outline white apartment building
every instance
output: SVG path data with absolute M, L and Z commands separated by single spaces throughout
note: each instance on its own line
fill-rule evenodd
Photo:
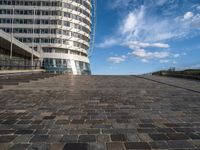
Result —
M 0 0 L 0 29 L 8 33 L 12 34 L 13 37 L 29 46 L 31 48 L 40 53 L 41 59 L 44 69 L 51 72 L 66 72 L 71 73 L 75 75 L 87 74 L 91 74 L 90 68 L 90 64 L 88 56 L 88 52 L 90 45 L 90 41 L 92 21 L 92 0 Z

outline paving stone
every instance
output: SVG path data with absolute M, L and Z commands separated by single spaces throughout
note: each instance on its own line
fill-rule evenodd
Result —
M 168 141 L 169 148 L 178 149 L 194 148 L 194 146 L 191 146 L 193 145 L 188 142 L 183 140 L 175 140 L 173 141 Z
M 58 143 L 54 144 L 51 144 L 50 146 L 50 150 L 63 150 L 64 144 Z
M 9 134 L 11 134 L 15 132 L 15 130 L 0 130 L 0 135 Z
M 78 141 L 78 135 L 64 135 L 62 139 L 61 138 L 61 142 L 70 143 L 77 143 Z
M 18 135 L 13 141 L 13 143 L 20 143 L 18 144 L 23 143 L 29 143 L 29 142 L 33 136 L 34 135 L 27 134 L 25 135 Z
M 0 143 L 7 143 L 12 141 L 17 137 L 14 135 L 8 135 L 6 136 L 0 136 Z
M 196 147 L 200 149 L 200 140 L 193 140 L 189 142 L 191 143 Z
M 106 145 L 103 143 L 89 143 L 89 148 L 87 149 L 92 150 L 106 150 Z
M 18 130 L 14 133 L 17 134 L 31 134 L 35 131 L 33 130 Z
M 78 141 L 79 142 L 96 142 L 96 138 L 95 135 L 80 135 Z
M 140 139 L 140 141 L 143 141 L 148 142 L 153 141 L 151 137 L 150 139 L 150 136 L 146 133 L 139 133 L 138 136 Z
M 174 133 L 176 131 L 171 128 L 157 128 L 157 131 L 160 133 Z
M 42 120 L 34 120 L 34 122 L 33 120 L 31 124 L 41 124 L 42 122 Z
M 58 120 L 57 119 L 56 124 L 69 124 L 70 121 L 68 120 Z
M 55 118 L 57 116 L 45 116 L 43 119 L 51 120 Z
M 124 144 L 120 142 L 109 142 L 111 143 L 107 143 L 107 150 L 125 150 Z
M 188 136 L 192 139 L 200 139 L 200 134 L 193 133 L 189 133 Z
M 103 149 L 102 144 L 107 143 L 105 148 L 114 149 L 125 149 L 124 142 L 128 147 L 144 148 L 149 149 L 150 146 L 156 149 L 181 149 L 179 140 L 185 143 L 188 143 L 197 149 L 199 148 L 200 119 L 198 115 L 200 112 L 200 94 L 184 88 L 185 87 L 200 91 L 200 86 L 198 82 L 187 80 L 181 80 L 173 78 L 164 78 L 149 76 L 156 80 L 182 86 L 179 88 L 132 76 L 75 76 L 59 75 L 54 78 L 40 80 L 16 86 L 9 87 L 0 91 L 0 107 L 0 146 L 9 148 L 14 145 L 30 143 L 39 149 L 62 149 L 66 144 L 77 145 L 77 150 L 82 148 L 75 143 L 85 143 L 87 149 Z M 168 145 L 167 141 L 171 143 L 171 147 L 167 147 Z M 186 145 L 187 149 L 194 149 Z M 133 144 L 128 145 L 128 141 Z M 122 137 L 115 135 L 124 135 Z M 12 135 L 11 139 L 7 137 Z M 118 142 L 110 142 L 113 140 Z
M 164 124 L 168 127 L 181 127 L 176 123 L 166 123 Z
M 37 130 L 33 133 L 36 134 L 46 134 L 50 131 L 48 130 L 40 129 L 38 130 Z
M 0 148 L 3 150 L 7 150 L 12 147 L 13 144 L 11 142 L 9 143 L 1 143 L 0 141 Z
M 50 143 L 60 143 L 61 139 L 62 139 L 63 135 L 49 135 L 47 142 Z
M 88 144 L 86 143 L 68 143 L 64 146 L 63 150 L 88 150 Z
M 133 142 L 137 142 L 141 141 L 141 140 L 137 134 L 133 133 L 134 134 L 128 133 L 127 136 L 128 141 Z
M 73 124 L 83 124 L 84 122 L 84 120 L 78 120 L 74 119 L 70 122 Z
M 175 128 L 173 129 L 177 132 L 179 132 L 190 133 L 195 131 L 190 128 Z
M 149 143 L 151 147 L 151 148 L 156 149 L 169 149 L 168 145 L 166 141 L 154 141 L 156 142 L 151 142 Z
M 102 143 L 110 142 L 110 136 L 109 135 L 101 134 L 99 135 L 97 135 L 97 142 Z
M 4 121 L 0 124 L 10 124 L 8 125 L 13 124 L 14 124 L 18 121 L 16 120 L 7 120 L 5 121 Z
M 167 136 L 168 136 L 170 140 L 184 140 L 189 139 L 185 134 L 179 133 L 170 133 L 172 134 L 167 134 Z
M 49 145 L 51 144 L 41 143 L 35 143 L 31 145 L 28 149 L 29 150 L 49 150 L 51 146 Z
M 32 143 L 37 142 L 46 142 L 48 140 L 49 136 L 50 135 L 35 135 L 31 140 L 31 142 L 34 142 Z
M 111 134 L 111 140 L 114 141 L 126 141 L 126 138 L 124 134 Z
M 29 144 L 16 144 L 12 146 L 9 150 L 25 150 L 31 145 Z
M 156 141 L 165 140 L 169 140 L 169 138 L 164 134 L 149 134 L 149 135 L 152 139 Z
M 154 128 L 156 126 L 152 124 L 146 124 L 148 123 L 144 124 L 139 124 L 139 127 L 142 128 Z
M 150 145 L 146 142 L 127 142 L 126 141 L 125 146 L 127 150 L 132 149 L 151 149 Z

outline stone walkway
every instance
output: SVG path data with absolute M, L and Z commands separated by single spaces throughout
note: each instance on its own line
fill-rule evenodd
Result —
M 8 86 L 0 91 L 0 150 L 5 150 L 9 149 L 14 150 L 87 150 L 121 150 L 144 149 L 170 149 L 174 150 L 181 149 L 200 149 L 200 93 L 159 83 L 152 81 L 132 76 L 73 76 L 62 75 L 28 83 L 22 83 L 16 86 Z M 184 84 L 180 85 L 193 88 L 198 87 L 200 83 L 194 81 L 192 85 L 189 80 L 184 80 Z M 167 83 L 172 80 L 174 85 L 176 79 L 162 78 L 162 81 Z

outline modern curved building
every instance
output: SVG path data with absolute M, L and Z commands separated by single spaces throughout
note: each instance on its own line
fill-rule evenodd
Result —
M 43 66 L 47 71 L 54 72 L 66 72 L 71 73 L 76 75 L 85 74 L 91 74 L 88 53 L 90 45 L 90 41 L 92 22 L 92 0 L 0 0 L 0 28 L 6 32 L 11 34 L 17 39 L 37 51 L 41 54 L 41 61 L 43 62 Z

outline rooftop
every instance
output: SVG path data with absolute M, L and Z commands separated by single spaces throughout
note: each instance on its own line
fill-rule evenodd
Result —
M 37 76 L 37 78 L 31 78 L 27 75 L 24 80 L 27 78 L 26 82 L 21 79 L 16 78 L 11 80 L 20 84 L 2 86 L 4 87 L 0 91 L 0 149 L 8 149 L 21 150 L 25 149 L 54 150 L 118 150 L 141 149 L 200 149 L 200 85 L 198 81 L 189 80 L 165 77 L 145 76 L 76 76 L 58 75 L 54 76 L 46 75 Z

